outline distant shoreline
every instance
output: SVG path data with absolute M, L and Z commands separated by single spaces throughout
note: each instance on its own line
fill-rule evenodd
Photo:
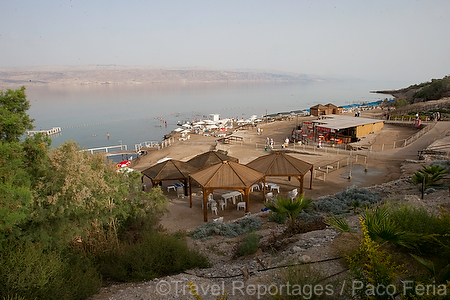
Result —
M 218 70 L 203 68 L 161 68 L 145 66 L 91 66 L 53 66 L 13 68 L 0 68 L 0 88 L 12 88 L 24 85 L 28 85 L 32 84 L 37 86 L 50 85 L 94 85 L 117 84 L 144 84 L 167 83 L 193 83 L 216 82 L 241 82 L 245 83 L 252 82 L 304 82 L 323 81 L 324 79 L 311 75 L 301 74 L 291 74 L 273 71 L 247 70 Z

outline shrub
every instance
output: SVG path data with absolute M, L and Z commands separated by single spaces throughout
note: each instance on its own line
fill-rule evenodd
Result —
M 343 201 L 335 198 L 327 197 L 317 202 L 316 205 L 317 209 L 324 212 L 330 212 L 334 214 L 343 214 L 348 212 L 349 208 L 347 204 Z
M 355 254 L 347 257 L 348 266 L 349 265 L 351 280 L 356 280 L 363 283 L 363 286 L 367 287 L 371 284 L 380 285 L 385 287 L 392 285 L 398 290 L 400 289 L 395 284 L 397 280 L 405 271 L 402 271 L 402 267 L 393 263 L 391 256 L 385 251 L 380 249 L 380 245 L 374 242 L 370 237 L 369 231 L 363 219 L 361 219 L 363 238 L 359 249 Z M 366 292 L 366 289 L 357 290 L 348 288 L 349 295 L 353 299 L 368 299 Z M 375 299 L 392 299 L 391 295 L 383 294 L 377 294 Z
M 281 271 L 281 278 L 286 285 L 291 288 L 290 290 L 282 289 L 276 290 L 275 292 L 270 293 L 271 299 L 283 300 L 287 300 L 291 299 L 295 300 L 300 299 L 339 299 L 338 295 L 332 295 L 331 291 L 335 291 L 338 284 L 337 280 L 333 281 L 323 281 L 327 276 L 326 271 L 321 269 L 317 264 L 309 264 L 307 265 L 299 265 L 291 267 Z M 324 287 L 322 291 L 314 288 L 316 287 Z
M 253 217 L 247 217 L 242 219 L 235 223 L 228 224 L 218 223 L 208 223 L 200 226 L 195 229 L 192 233 L 192 238 L 196 239 L 200 239 L 204 240 L 209 238 L 213 235 L 219 235 L 227 237 L 236 237 L 251 231 L 256 231 L 260 229 L 262 225 L 261 219 Z
M 145 235 L 143 240 L 137 243 L 122 246 L 120 250 L 115 253 L 105 255 L 99 259 L 99 264 L 102 274 L 106 277 L 118 281 L 136 281 L 149 280 L 158 277 L 182 272 L 185 270 L 198 267 L 202 268 L 210 266 L 206 257 L 199 253 L 189 249 L 185 242 L 172 236 L 154 233 Z
M 413 207 L 405 205 L 397 208 L 393 207 L 390 210 L 390 217 L 401 229 L 421 236 L 419 247 L 419 251 L 423 253 L 447 253 L 448 249 L 450 246 L 450 239 L 448 236 L 448 232 L 450 232 L 450 218 L 449 214 L 442 211 L 441 215 L 430 214 L 424 207 Z M 450 255 L 447 255 L 447 259 L 450 260 Z
M 44 252 L 39 246 L 29 243 L 16 244 L 10 243 L 4 247 L 0 254 L 0 276 L 2 279 L 0 282 L 0 297 L 9 297 L 13 299 L 22 297 L 28 299 L 84 299 L 96 292 L 101 287 L 101 279 L 96 270 L 88 260 L 76 259 L 72 257 L 68 259 L 63 258 L 59 253 L 51 251 Z
M 450 159 L 446 159 L 448 160 L 438 160 L 434 161 L 429 165 L 432 166 L 437 165 L 441 167 L 446 169 L 448 173 L 449 171 L 450 173 Z
M 237 254 L 240 256 L 243 256 L 255 253 L 258 250 L 259 246 L 259 235 L 255 233 L 251 233 L 246 236 L 243 239 L 237 250 Z
M 200 226 L 195 229 L 191 234 L 192 238 L 196 239 L 200 239 L 204 240 L 211 237 L 213 235 L 217 235 L 220 233 L 221 227 L 225 224 L 220 223 L 216 223 L 212 222 L 214 223 L 207 223 Z
M 297 219 L 302 221 L 307 224 L 308 223 L 312 223 L 317 221 L 318 220 L 322 220 L 323 218 L 319 213 L 313 210 L 305 210 L 301 212 L 298 214 Z
M 285 224 L 287 219 L 287 218 L 286 214 L 280 213 L 278 213 L 270 211 L 268 215 L 268 217 L 269 221 L 278 223 L 279 224 Z
M 341 192 L 336 194 L 336 198 L 340 200 L 345 202 L 348 206 L 353 206 L 357 200 L 361 206 L 369 204 L 374 204 L 382 200 L 380 195 L 369 190 L 364 188 L 359 189 L 355 186 L 349 186 L 345 190 Z

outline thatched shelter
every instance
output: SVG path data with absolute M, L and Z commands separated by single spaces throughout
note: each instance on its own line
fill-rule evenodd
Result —
M 275 176 L 294 177 L 298 179 L 300 183 L 300 194 L 304 193 L 303 192 L 303 183 L 305 174 L 309 171 L 311 174 L 310 185 L 310 189 L 312 189 L 313 165 L 309 163 L 291 156 L 283 152 L 277 151 L 267 155 L 257 158 L 245 165 L 261 173 L 265 174 L 265 178 L 269 176 Z
M 191 164 L 191 165 L 196 167 L 199 169 L 201 169 L 209 167 L 215 164 L 221 163 L 225 161 L 239 162 L 240 161 L 236 158 L 229 156 L 218 151 L 209 151 L 198 155 L 187 161 L 187 163 Z
M 187 189 L 188 183 L 188 175 L 195 172 L 199 169 L 185 162 L 180 161 L 171 159 L 154 165 L 149 168 L 141 172 L 152 181 L 152 185 L 154 186 L 166 180 L 178 180 L 184 183 L 185 195 L 188 195 Z
M 193 180 L 199 184 L 202 188 L 203 194 L 203 199 L 204 221 L 207 222 L 207 196 L 212 193 L 217 189 L 232 190 L 238 190 L 243 193 L 246 204 L 246 214 L 249 210 L 249 197 L 251 186 L 256 183 L 264 179 L 264 174 L 236 162 L 224 161 L 223 162 L 198 171 L 189 175 L 190 182 Z M 192 208 L 192 195 L 190 190 L 190 205 Z M 190 188 L 191 189 L 192 184 L 189 184 Z

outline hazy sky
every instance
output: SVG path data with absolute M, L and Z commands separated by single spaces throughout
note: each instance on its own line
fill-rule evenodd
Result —
M 325 1 L 279 0 L 275 1 L 215 0 L 198 1 L 194 0 L 173 1 L 169 0 L 42 0 L 0 0 L 1 13 L 0 24 L 0 67 L 23 66 L 105 64 L 126 65 L 142 65 L 172 67 L 206 67 L 224 69 L 259 69 L 332 76 L 341 76 L 373 80 L 383 79 L 416 83 L 442 77 L 450 73 L 450 0 L 384 0 Z

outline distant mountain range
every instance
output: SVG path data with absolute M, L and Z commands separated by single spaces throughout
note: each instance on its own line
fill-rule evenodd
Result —
M 144 66 L 89 65 L 87 66 L 54 66 L 10 68 L 0 68 L 0 89 L 13 88 L 23 85 L 47 85 L 52 84 L 75 85 L 116 84 L 132 84 L 165 83 L 204 82 L 299 82 L 322 81 L 323 79 L 312 75 L 283 73 L 274 71 L 248 70 L 219 70 L 203 68 L 164 68 Z

